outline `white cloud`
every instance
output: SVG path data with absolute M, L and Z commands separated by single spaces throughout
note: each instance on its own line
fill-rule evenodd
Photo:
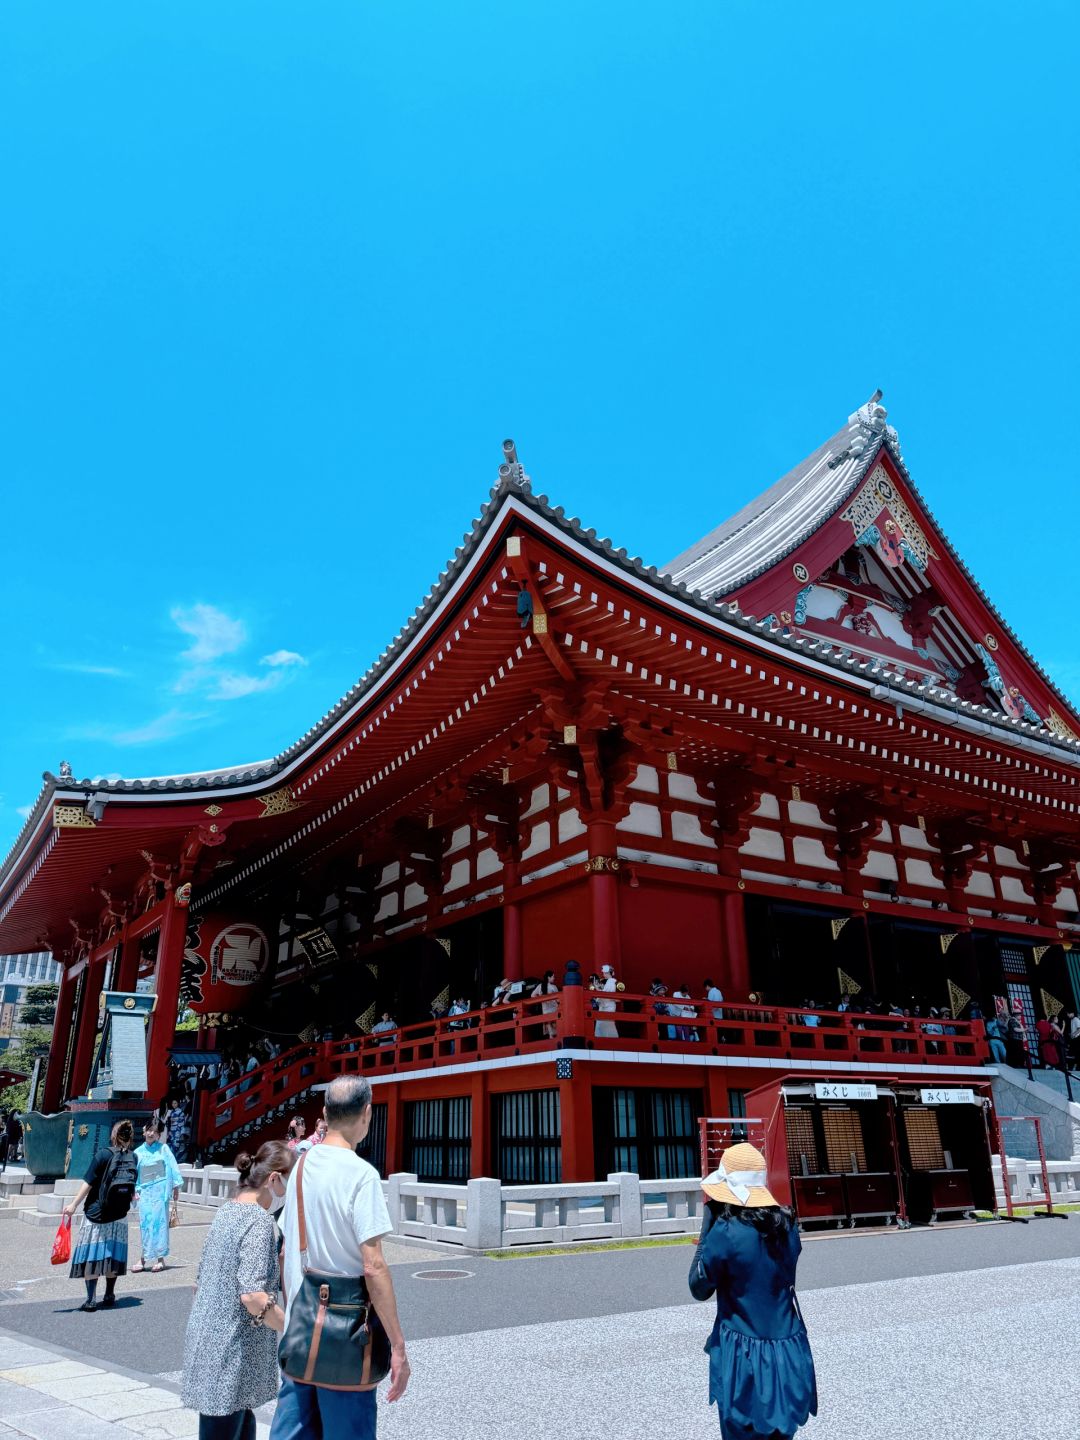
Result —
M 16 813 L 24 820 L 28 818 L 32 812 L 34 805 L 16 806 Z
M 308 663 L 305 657 L 297 652 L 284 649 L 279 649 L 261 658 L 260 664 L 272 667 L 284 667 L 297 665 L 305 667 Z
M 118 667 L 80 662 L 55 662 L 49 668 L 65 672 L 113 678 L 130 678 L 130 673 Z
M 99 741 L 119 746 L 134 746 L 176 738 L 204 719 L 205 715 L 172 709 L 139 726 L 119 730 L 98 726 L 70 732 L 65 738 L 71 739 Z
M 236 651 L 247 641 L 247 632 L 243 621 L 231 618 L 216 607 L 200 603 L 187 608 L 176 606 L 171 611 L 171 618 L 180 630 L 191 637 L 194 642 L 183 654 L 183 658 L 192 664 L 200 665 Z
M 219 672 L 215 674 L 213 686 L 208 693 L 208 698 L 212 700 L 234 700 L 253 694 L 273 689 L 284 679 L 284 672 L 276 670 L 263 677 L 258 677 L 241 673 L 229 672 Z

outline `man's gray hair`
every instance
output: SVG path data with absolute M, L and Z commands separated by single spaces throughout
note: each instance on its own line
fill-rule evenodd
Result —
M 343 1123 L 348 1125 L 356 1121 L 372 1100 L 372 1091 L 370 1083 L 366 1078 L 354 1075 L 342 1075 L 331 1081 L 325 1093 L 325 1114 L 329 1126 Z

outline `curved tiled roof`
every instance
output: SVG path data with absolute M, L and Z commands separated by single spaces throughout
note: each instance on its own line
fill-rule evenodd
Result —
M 920 693 L 944 708 L 976 718 L 1015 739 L 1035 739 L 1075 762 L 1080 745 L 984 706 L 970 704 L 928 683 L 903 678 L 882 665 L 869 666 L 823 642 L 810 641 L 743 614 L 737 604 L 722 598 L 790 553 L 828 519 L 861 482 L 883 449 L 887 449 L 919 502 L 923 504 L 903 462 L 895 434 L 869 416 L 877 396 L 827 442 L 744 509 L 674 560 L 665 572 L 617 547 L 532 489 L 519 467 L 508 467 L 428 595 L 380 657 L 334 707 L 293 744 L 272 759 L 213 772 L 119 780 L 83 779 L 46 773 L 40 795 L 0 870 L 1 887 L 57 791 L 72 796 L 155 794 L 178 799 L 189 793 L 235 789 L 269 789 L 284 767 L 311 748 L 356 705 L 394 662 L 442 602 L 499 516 L 505 501 L 512 495 L 578 543 L 624 570 L 628 575 L 756 637 L 844 673 L 872 674 L 896 689 L 899 697 Z M 994 616 L 1056 696 L 1059 691 L 1017 639 L 938 528 L 951 555 Z M 1071 714 L 1072 706 L 1062 697 L 1062 706 Z

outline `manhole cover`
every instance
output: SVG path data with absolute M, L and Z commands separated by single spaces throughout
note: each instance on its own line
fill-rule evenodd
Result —
M 466 1278 L 473 1278 L 474 1272 L 452 1269 L 439 1269 L 414 1272 L 413 1278 L 428 1280 L 450 1280 Z

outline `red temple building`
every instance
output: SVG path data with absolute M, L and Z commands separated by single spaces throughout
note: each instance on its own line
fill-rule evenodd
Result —
M 877 396 L 772 488 L 662 569 L 643 565 L 535 493 L 509 442 L 496 489 L 430 594 L 370 672 L 300 740 L 270 762 L 208 774 L 91 782 L 52 773 L 0 874 L 0 951 L 50 950 L 64 968 L 43 1108 L 86 1094 L 103 991 L 152 990 L 148 1101 L 166 1095 L 172 1055 L 270 1035 L 282 1053 L 238 1082 L 201 1095 L 197 1129 L 203 1153 L 224 1159 L 297 1107 L 315 1113 L 318 1086 L 344 1070 L 368 1074 L 375 1085 L 374 1156 L 382 1168 L 447 1179 L 580 1180 L 624 1169 L 655 1177 L 694 1171 L 699 1115 L 745 1115 L 747 1095 L 786 1075 L 852 1082 L 886 1076 L 894 1086 L 985 1082 L 988 1044 L 970 1003 L 1019 1002 L 1029 1027 L 1076 995 L 1071 941 L 1080 939 L 1080 719 L 995 611 L 920 498 Z M 940 1029 L 836 1009 L 845 990 L 857 1000 L 953 1008 Z M 622 988 L 602 995 L 564 982 L 570 960 L 587 976 L 610 965 Z M 507 1004 L 489 1004 L 502 977 L 525 983 Z M 548 999 L 529 997 L 548 968 L 561 989 Z M 187 1007 L 203 1016 L 197 1036 L 174 1031 Z M 648 995 L 655 977 L 668 986 L 665 1015 Z M 724 1004 L 704 1004 L 706 978 L 723 990 Z M 431 1017 L 461 996 L 469 1014 Z M 396 1028 L 370 1033 L 385 1012 Z

